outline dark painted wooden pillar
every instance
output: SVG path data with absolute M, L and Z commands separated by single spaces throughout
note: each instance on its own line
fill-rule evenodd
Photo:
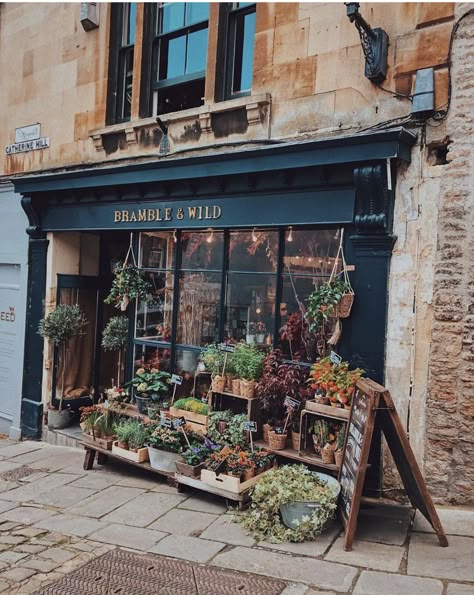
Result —
M 37 333 L 39 322 L 44 316 L 44 304 L 46 289 L 46 277 L 48 241 L 39 228 L 38 221 L 29 197 L 23 197 L 21 203 L 29 219 L 30 225 L 27 229 L 29 237 L 27 303 L 25 335 L 24 366 L 22 392 L 21 425 L 22 437 L 37 439 L 41 438 L 43 409 L 42 400 L 43 354 L 43 338 Z
M 355 265 L 356 270 L 353 276 L 356 298 L 351 315 L 344 327 L 344 352 L 340 354 L 348 357 L 353 365 L 364 369 L 367 376 L 380 383 L 384 384 L 386 332 L 388 309 L 388 292 L 390 261 L 393 247 L 396 238 L 391 234 L 393 205 L 393 192 L 387 189 L 386 162 L 361 167 L 354 169 L 354 181 L 356 188 L 356 197 L 355 232 L 350 237 L 347 246 L 348 263 Z M 367 474 L 366 485 L 366 493 L 374 495 L 378 493 L 381 483 L 381 434 L 375 429 L 369 461 L 370 467 Z

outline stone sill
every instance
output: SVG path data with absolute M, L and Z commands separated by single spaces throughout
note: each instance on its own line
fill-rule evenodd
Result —
M 212 104 L 206 104 L 199 107 L 147 118 L 112 125 L 90 131 L 88 135 L 92 138 L 97 151 L 103 151 L 103 137 L 119 133 L 125 133 L 128 146 L 138 143 L 138 132 L 142 129 L 156 125 L 158 117 L 167 127 L 192 119 L 198 119 L 203 133 L 208 134 L 212 133 L 211 120 L 211 114 L 229 112 L 246 108 L 248 126 L 255 126 L 269 120 L 268 116 L 271 105 L 271 95 L 267 93 L 241 97 Z

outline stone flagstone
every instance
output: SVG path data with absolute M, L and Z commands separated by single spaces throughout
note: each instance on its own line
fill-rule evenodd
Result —
M 232 515 L 225 515 L 220 517 L 216 520 L 199 536 L 204 539 L 208 539 L 234 545 L 246 546 L 250 547 L 255 544 L 255 540 L 246 534 L 238 522 L 233 522 L 233 518 Z
M 198 512 L 182 509 L 172 509 L 149 526 L 148 528 L 158 530 L 177 535 L 190 535 L 197 532 L 201 532 L 217 519 L 217 515 L 206 513 Z
M 44 492 L 34 499 L 35 502 L 46 505 L 58 508 L 66 508 L 78 503 L 97 492 L 96 490 L 74 487 L 67 485 L 58 488 L 50 492 Z
M 103 516 L 143 493 L 141 489 L 112 486 L 88 498 L 66 510 L 69 513 L 80 516 L 86 516 L 99 518 Z
M 25 441 L 23 442 L 19 442 L 1 449 L 1 456 L 5 458 L 12 458 L 25 453 L 45 448 L 45 444 L 40 442 L 30 441 Z
M 435 534 L 414 533 L 411 538 L 408 555 L 408 561 L 407 574 L 413 575 L 452 579 L 453 580 L 474 582 L 474 538 L 453 536 L 448 537 L 449 547 L 440 547 Z
M 150 524 L 158 518 L 182 502 L 183 497 L 177 494 L 166 494 L 154 492 L 148 492 L 140 495 L 102 518 L 106 522 L 122 523 L 128 525 L 139 527 L 144 527 Z M 113 490 L 131 490 L 136 488 L 117 488 Z
M 413 517 L 414 511 L 410 507 L 397 505 L 382 504 L 367 506 L 360 511 L 357 524 L 356 539 L 365 541 L 369 541 L 391 545 L 403 545 L 406 539 L 409 526 Z
M 30 501 L 42 493 L 46 492 L 50 492 L 61 486 L 71 482 L 78 478 L 78 475 L 71 475 L 53 474 L 38 480 L 30 484 L 23 485 L 7 492 L 2 492 L 2 500 L 7 500 L 21 502 L 25 502 Z
M 298 542 L 285 542 L 278 544 L 274 544 L 267 542 L 260 542 L 256 545 L 260 547 L 291 553 L 304 556 L 310 556 L 314 557 L 324 554 L 341 530 L 339 525 L 337 524 L 334 526 L 326 530 L 314 540 L 297 543 Z
M 353 595 L 443 595 L 443 584 L 438 580 L 378 572 L 368 571 L 363 571 L 360 576 L 353 591 Z
M 358 540 L 354 541 L 352 551 L 348 552 L 343 550 L 344 541 L 344 537 L 339 537 L 325 557 L 326 560 L 359 566 L 366 568 L 395 572 L 399 571 L 400 565 L 406 550 L 402 547 Z
M 474 595 L 474 585 L 461 584 L 457 583 L 449 583 L 447 588 L 446 595 Z
M 149 549 L 150 552 L 164 555 L 194 562 L 204 563 L 208 561 L 226 546 L 225 544 L 187 536 L 170 535 L 158 543 L 156 546 Z
M 16 463 L 12 461 L 7 461 L 3 460 L 5 461 L 0 461 L 0 474 L 16 469 L 22 466 L 21 463 Z
M 219 554 L 212 560 L 212 564 L 220 567 L 274 577 L 285 580 L 305 582 L 320 589 L 331 589 L 335 591 L 344 593 L 349 590 L 357 573 L 357 569 L 347 566 L 305 557 L 291 556 L 281 553 L 241 547 L 237 547 L 230 551 Z
M 106 543 L 141 550 L 148 550 L 167 535 L 165 533 L 148 529 L 122 525 L 116 524 L 111 524 L 106 527 L 90 535 L 90 539 Z
M 7 520 L 13 522 L 21 523 L 25 525 L 33 524 L 37 522 L 53 515 L 52 511 L 45 510 L 41 508 L 28 506 L 19 506 L 19 507 L 6 511 L 0 515 L 0 520 Z
M 82 517 L 64 514 L 58 514 L 58 515 L 47 518 L 38 522 L 34 526 L 44 530 L 53 531 L 67 535 L 71 535 L 80 537 L 84 537 L 105 527 L 106 524 L 96 519 L 88 517 Z
M 227 512 L 227 507 L 223 498 L 215 497 L 205 493 L 200 493 L 186 499 L 183 503 L 179 505 L 179 508 L 183 508 L 202 512 L 206 512 L 216 514 L 221 514 Z
M 474 537 L 474 510 L 465 510 L 453 508 L 437 508 L 437 512 L 444 530 L 447 535 L 454 535 Z M 413 531 L 418 532 L 423 532 L 434 533 L 434 530 L 429 523 L 421 513 L 417 510 L 415 517 Z

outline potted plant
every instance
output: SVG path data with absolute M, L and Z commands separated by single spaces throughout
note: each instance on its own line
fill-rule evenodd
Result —
M 312 365 L 310 373 L 310 377 L 308 381 L 312 389 L 316 391 L 324 392 L 325 396 L 333 407 L 343 407 L 350 410 L 352 398 L 356 384 L 364 372 L 364 370 L 357 368 L 353 370 L 349 370 L 349 363 L 345 361 L 338 364 L 331 361 L 329 357 L 325 357 Z
M 316 419 L 310 428 L 312 436 L 315 452 L 321 456 L 323 463 L 328 464 L 334 464 L 335 437 L 336 433 L 332 424 L 324 419 Z
M 139 412 L 146 414 L 148 407 L 152 401 L 163 406 L 168 398 L 171 384 L 171 375 L 167 372 L 162 371 L 152 367 L 144 366 L 137 369 L 135 376 L 126 385 L 134 388 L 135 394 L 135 399 Z
M 254 450 L 249 455 L 255 466 L 255 475 L 258 475 L 271 468 L 275 463 L 275 456 L 268 451 L 258 446 L 254 446 Z
M 107 304 L 112 304 L 124 311 L 127 309 L 128 305 L 131 301 L 145 297 L 150 288 L 150 283 L 144 277 L 144 273 L 135 264 L 129 263 L 123 263 L 119 261 L 115 266 L 113 271 L 114 277 L 109 295 L 104 301 Z
M 335 463 L 337 467 L 341 467 L 343 461 L 345 436 L 346 428 L 343 424 L 337 433 L 336 438 L 336 442 L 335 459 Z
M 222 374 L 224 366 L 224 356 L 222 352 L 218 350 L 216 346 L 210 345 L 201 353 L 200 360 L 205 366 L 207 371 L 211 372 L 212 382 L 212 390 L 216 392 L 222 392 L 225 390 L 226 380 Z
M 215 443 L 222 445 L 230 445 L 232 446 L 246 444 L 246 436 L 244 432 L 244 422 L 248 419 L 246 414 L 235 414 L 231 411 L 226 410 L 222 411 L 213 411 L 209 413 L 208 420 L 207 437 Z
M 206 462 L 214 451 L 219 448 L 219 447 L 207 438 L 205 438 L 203 443 L 194 443 L 181 453 L 181 458 L 176 461 L 176 471 L 186 476 L 200 478 L 201 470 L 205 467 Z
M 118 351 L 117 377 L 116 386 L 119 387 L 121 382 L 123 353 L 128 341 L 128 331 L 129 321 L 127 317 L 123 316 L 113 317 L 108 321 L 102 335 L 102 342 L 101 344 L 104 351 Z
M 285 428 L 278 426 L 270 430 L 268 434 L 269 440 L 269 445 L 270 449 L 275 450 L 281 450 L 285 449 L 286 443 L 288 436 L 288 432 L 283 429 Z
M 164 472 L 171 473 L 176 470 L 176 463 L 179 458 L 179 454 L 183 447 L 185 440 L 182 432 L 166 427 L 159 425 L 154 428 L 149 436 L 147 443 L 150 461 L 150 465 L 155 469 Z
M 256 382 L 262 375 L 263 367 L 262 363 L 264 356 L 257 348 L 241 341 L 236 347 L 233 356 L 233 362 L 237 374 L 240 378 L 240 389 L 241 395 L 249 398 L 253 398 L 255 390 Z
M 256 323 L 256 342 L 259 344 L 264 344 L 266 335 L 267 334 L 267 330 L 264 322 L 260 321 Z
M 308 303 L 305 317 L 309 324 L 309 332 L 318 333 L 326 321 L 335 314 L 336 308 L 344 295 L 351 295 L 353 301 L 353 295 L 351 285 L 345 280 L 338 276 L 325 283 L 321 284 L 308 298 Z
M 171 407 L 170 412 L 171 417 L 184 417 L 187 423 L 191 425 L 192 429 L 201 433 L 205 433 L 208 417 L 209 408 L 207 403 L 193 397 L 188 397 L 177 400 Z
M 303 465 L 286 465 L 271 470 L 262 477 L 252 490 L 252 503 L 250 509 L 238 518 L 244 529 L 258 541 L 266 541 L 272 543 L 279 543 L 286 540 L 296 542 L 315 539 L 329 525 L 336 509 L 336 504 L 340 489 L 340 485 L 335 479 L 323 474 L 313 472 Z
M 246 325 L 246 342 L 249 344 L 253 344 L 255 343 L 255 339 L 257 327 L 255 322 L 247 322 Z
M 115 434 L 118 439 L 112 443 L 112 452 L 123 458 L 140 463 L 148 460 L 148 451 L 145 446 L 149 435 L 149 429 L 140 420 L 127 418 L 120 421 L 115 427 Z
M 88 323 L 78 304 L 72 305 L 66 305 L 60 304 L 44 318 L 39 322 L 38 332 L 42 337 L 48 340 L 59 350 L 58 373 L 61 367 L 61 384 L 58 410 L 54 409 L 52 403 L 50 403 L 48 414 L 48 427 L 51 429 L 59 429 L 67 427 L 71 418 L 71 411 L 63 409 L 65 378 L 66 372 L 68 365 L 69 345 L 72 338 L 84 334 L 84 328 Z
M 292 446 L 294 450 L 299 451 L 300 447 L 300 439 L 301 435 L 300 422 L 300 415 L 295 415 L 292 421 L 291 431 Z

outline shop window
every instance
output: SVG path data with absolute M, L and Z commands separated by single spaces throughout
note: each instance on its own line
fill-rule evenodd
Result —
M 171 372 L 171 350 L 169 346 L 160 346 L 152 345 L 136 344 L 134 354 L 134 367 L 133 365 L 134 372 L 139 368 L 144 366 L 153 367 L 160 370 Z
M 106 122 L 111 124 L 130 120 L 131 116 L 134 50 L 136 27 L 136 3 L 117 3 L 111 5 L 110 52 L 109 56 L 108 93 Z
M 192 3 L 171 2 L 159 4 L 156 13 L 152 52 L 153 110 L 154 114 L 164 114 L 203 105 L 207 50 L 209 3 L 198 2 Z
M 256 4 L 244 2 L 231 3 L 228 9 L 227 58 L 225 84 L 225 98 L 229 99 L 250 94 L 252 86 L 254 46 L 256 15 Z

